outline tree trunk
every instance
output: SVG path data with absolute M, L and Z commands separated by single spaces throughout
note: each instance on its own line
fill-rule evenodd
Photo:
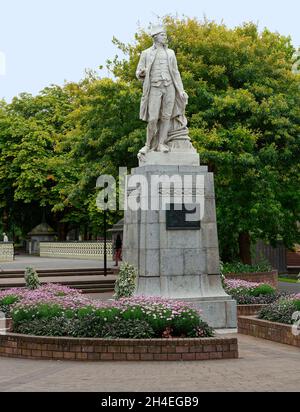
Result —
M 251 241 L 250 234 L 247 232 L 243 232 L 239 234 L 239 253 L 241 261 L 245 264 L 247 264 L 251 265 L 252 261 L 251 256 Z
M 2 222 L 3 230 L 6 234 L 8 231 L 8 214 L 6 209 L 4 209 L 3 211 L 2 218 Z
M 87 241 L 88 239 L 88 228 L 86 224 L 84 227 L 84 241 Z
M 68 223 L 63 222 L 59 222 L 58 225 L 58 233 L 59 241 L 66 241 L 67 234 L 68 230 Z

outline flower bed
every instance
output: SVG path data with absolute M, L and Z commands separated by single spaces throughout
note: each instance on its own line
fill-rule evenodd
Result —
M 269 304 L 274 302 L 287 294 L 281 292 L 277 292 L 276 289 L 268 284 L 252 282 L 248 282 L 243 280 L 228 279 L 224 279 L 223 283 L 225 288 L 226 292 L 234 298 L 238 302 L 237 309 L 237 315 L 242 316 L 255 315 L 268 304 Z
M 271 304 L 266 306 L 260 310 L 257 317 L 239 317 L 238 322 L 238 327 L 239 333 L 245 334 L 295 346 L 300 347 L 300 294 L 284 297 Z
M 157 338 L 171 338 L 175 337 L 186 338 L 209 337 L 213 336 L 213 331 L 202 319 L 199 311 L 183 302 L 159 298 L 144 297 L 126 298 L 115 301 L 95 301 L 83 296 L 79 291 L 56 285 L 45 285 L 33 291 L 23 290 L 23 289 L 0 292 L 0 307 L 13 321 L 13 331 L 22 334 L 42 336 L 62 336 L 100 338 L 125 338 L 134 339 Z
M 227 293 L 230 295 L 237 301 L 238 305 L 259 305 L 272 303 L 280 298 L 286 294 L 277 292 L 275 288 L 268 284 L 255 282 L 250 282 L 242 280 L 230 279 L 223 279 L 224 287 Z
M 268 305 L 259 312 L 258 317 L 259 319 L 291 325 L 297 320 L 294 313 L 299 312 L 300 315 L 300 294 L 295 294 L 282 298 L 277 301 L 272 303 L 273 304 Z
M 130 361 L 162 361 L 228 359 L 238 358 L 238 346 L 236 338 L 214 338 L 212 329 L 202 320 L 199 311 L 185 303 L 161 298 L 137 297 L 103 302 L 89 299 L 76 290 L 52 284 L 44 285 L 33 291 L 22 289 L 14 289 L 0 293 L 0 306 L 13 321 L 13 331 L 0 336 L 0 356 L 36 359 L 69 360 Z
M 275 288 L 278 288 L 278 271 L 274 270 L 273 271 L 265 272 L 255 272 L 229 273 L 224 275 L 228 279 L 244 280 L 244 281 L 261 283 L 268 284 L 269 284 Z
M 89 301 L 81 294 L 79 290 L 56 284 L 45 284 L 36 289 L 32 290 L 24 288 L 13 288 L 8 290 L 0 291 L 0 311 L 5 313 L 7 317 L 10 316 L 11 311 L 15 306 L 21 302 L 28 305 L 43 302 L 59 303 L 63 302 L 71 308 L 76 307 L 82 303 Z

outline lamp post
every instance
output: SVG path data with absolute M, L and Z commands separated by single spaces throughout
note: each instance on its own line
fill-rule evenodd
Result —
M 106 278 L 107 274 L 107 246 L 106 229 L 106 213 L 107 213 L 105 209 L 104 212 L 104 275 Z
M 105 206 L 104 211 L 104 275 L 106 278 L 107 274 L 107 233 L 106 235 L 107 227 L 107 211 L 108 195 L 106 195 L 104 199 Z M 105 183 L 105 187 L 107 187 L 109 183 Z

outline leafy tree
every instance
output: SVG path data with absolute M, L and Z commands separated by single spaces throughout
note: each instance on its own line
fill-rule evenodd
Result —
M 250 244 L 257 239 L 264 239 L 274 244 L 279 237 L 289 248 L 300 239 L 297 223 L 300 219 L 300 133 L 300 109 L 299 76 L 291 72 L 294 50 L 291 39 L 265 29 L 261 34 L 256 25 L 251 23 L 232 29 L 208 21 L 200 22 L 195 19 L 175 19 L 168 17 L 165 22 L 171 46 L 176 52 L 185 87 L 190 97 L 187 115 L 190 123 L 190 133 L 194 144 L 201 156 L 202 162 L 208 164 L 211 171 L 215 172 L 217 208 L 222 257 L 226 260 L 231 260 L 239 256 L 245 264 L 251 262 Z M 143 31 L 136 35 L 136 44 L 126 45 L 116 41 L 123 52 L 127 53 L 128 59 L 117 59 L 109 63 L 116 77 L 135 85 L 135 70 L 140 52 L 151 44 L 149 36 Z
M 10 105 L 3 104 L 0 109 L 0 191 L 2 200 L 0 206 L 4 220 L 3 227 L 8 226 L 12 232 L 17 220 L 21 226 L 24 221 L 36 224 L 41 222 L 31 218 L 34 216 L 41 220 L 40 207 L 48 207 L 49 211 L 60 196 L 59 192 L 54 190 L 61 175 L 62 171 L 59 166 L 63 163 L 63 173 L 67 174 L 69 168 L 65 168 L 66 164 L 60 154 L 59 161 L 56 150 L 60 135 L 67 131 L 68 125 L 65 120 L 67 113 L 73 110 L 72 101 L 68 87 L 62 88 L 58 86 L 53 86 L 43 90 L 38 96 L 34 97 L 29 94 L 23 93 L 18 98 L 14 98 Z M 32 228 L 25 224 L 25 233 Z

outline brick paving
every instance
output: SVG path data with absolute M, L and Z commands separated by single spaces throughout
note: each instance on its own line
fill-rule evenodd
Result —
M 172 392 L 189 391 L 290 391 L 300 392 L 300 349 L 293 347 L 238 334 L 240 359 L 234 360 L 218 360 L 195 362 L 107 362 L 103 363 L 97 362 L 40 361 L 16 359 L 0 358 L 0 391 L 25 391 L 29 392 L 38 391 L 89 391 L 96 392 L 129 391 L 133 392 L 168 391 Z M 237 336 L 232 333 L 231 337 Z

